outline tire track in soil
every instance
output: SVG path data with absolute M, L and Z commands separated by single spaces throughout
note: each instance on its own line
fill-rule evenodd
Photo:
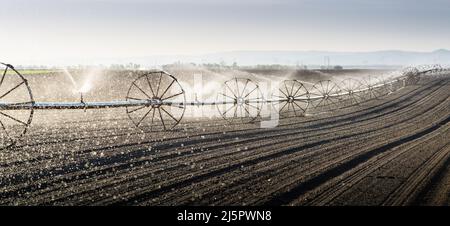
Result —
M 389 163 L 397 159 L 404 158 L 406 154 L 411 155 L 420 154 L 420 150 L 416 150 L 431 140 L 438 138 L 437 140 L 443 139 L 440 135 L 441 130 L 437 130 L 430 134 L 426 135 L 431 137 L 424 140 L 414 141 L 412 143 L 407 143 L 392 149 L 389 153 L 382 154 L 378 157 L 374 158 L 346 173 L 341 177 L 332 180 L 322 187 L 314 189 L 319 191 L 312 191 L 313 194 L 307 194 L 302 197 L 302 200 L 297 201 L 295 204 L 302 205 L 329 205 L 336 197 L 352 188 L 356 184 L 372 173 Z M 444 130 L 448 132 L 448 127 Z
M 344 164 L 326 171 L 311 179 L 306 182 L 299 185 L 287 192 L 276 196 L 264 204 L 273 206 L 289 204 L 292 201 L 299 198 L 303 194 L 312 189 L 321 185 L 327 181 L 342 174 L 375 156 L 398 146 L 404 143 L 412 141 L 438 129 L 449 122 L 450 122 L 450 116 L 447 116 L 445 119 L 434 125 L 429 128 L 389 143 L 378 148 L 372 150 L 359 156 Z
M 450 205 L 450 198 L 448 194 L 450 194 L 450 158 L 447 159 L 436 173 L 421 190 L 412 202 L 411 205 L 417 206 L 421 205 L 428 206 L 446 206 Z M 450 152 L 450 147 L 447 147 L 447 152 Z
M 450 143 L 448 143 L 440 149 L 420 167 L 409 177 L 407 181 L 394 191 L 382 204 L 391 206 L 393 205 L 397 206 L 402 205 L 411 205 L 416 200 L 423 188 L 427 184 L 428 180 L 432 179 L 434 175 L 438 175 L 438 172 L 445 166 L 445 162 L 449 160 L 450 154 Z

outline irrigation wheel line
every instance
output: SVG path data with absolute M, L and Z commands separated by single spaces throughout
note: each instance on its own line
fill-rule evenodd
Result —
M 3 63 L 0 63 L 2 68 L 0 76 L 0 131 L 0 149 L 8 148 L 14 145 L 17 141 L 20 138 L 25 134 L 32 121 L 34 110 L 33 108 L 34 104 L 33 96 L 27 80 L 11 65 Z M 14 110 L 17 106 L 18 110 Z
M 124 101 L 96 102 L 35 102 L 28 82 L 12 65 L 0 63 L 3 68 L 0 73 L 0 149 L 14 145 L 26 132 L 32 121 L 34 110 L 59 109 L 83 109 L 126 108 L 126 113 L 135 126 L 144 131 L 169 130 L 178 125 L 184 116 L 186 106 L 196 106 L 215 105 L 224 119 L 231 123 L 250 123 L 259 117 L 263 104 L 269 103 L 282 105 L 280 109 L 281 114 L 292 113 L 296 116 L 301 116 L 312 107 L 313 111 L 331 111 L 343 107 L 343 101 L 357 102 L 361 99 L 372 99 L 396 90 L 407 85 L 416 84 L 421 77 L 437 78 L 449 75 L 450 69 L 435 66 L 419 68 L 407 68 L 398 76 L 392 77 L 392 81 L 387 80 L 374 82 L 366 79 L 361 87 L 358 81 L 352 81 L 350 85 L 345 84 L 351 80 L 341 82 L 340 87 L 335 83 L 329 80 L 320 81 L 312 85 L 310 92 L 303 83 L 297 80 L 287 80 L 282 82 L 277 94 L 272 94 L 272 100 L 265 100 L 257 83 L 245 78 L 234 78 L 224 83 L 222 92 L 217 93 L 216 102 L 194 101 L 186 102 L 185 92 L 175 77 L 167 72 L 161 71 L 146 72 L 140 75 L 131 83 Z

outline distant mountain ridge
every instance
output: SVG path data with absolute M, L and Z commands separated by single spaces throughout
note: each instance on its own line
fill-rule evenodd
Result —
M 39 60 L 32 64 L 65 65 L 97 65 L 126 64 L 131 63 L 140 64 L 141 66 L 154 68 L 165 64 L 182 63 L 190 63 L 201 64 L 214 63 L 231 65 L 235 62 L 241 66 L 277 64 L 286 65 L 303 65 L 319 67 L 323 65 L 336 65 L 362 67 L 375 66 L 387 67 L 394 66 L 402 66 L 422 64 L 435 64 L 450 65 L 450 50 L 444 49 L 439 49 L 431 52 L 417 52 L 411 51 L 393 50 L 366 52 L 344 52 L 322 51 L 237 51 L 221 52 L 198 55 L 151 55 L 143 57 L 115 57 L 91 58 L 88 56 L 81 59 L 64 59 L 60 58 L 54 59 L 49 62 Z
M 403 65 L 426 64 L 450 64 L 450 51 L 445 49 L 439 49 L 431 52 L 417 52 L 396 50 L 392 50 L 368 52 L 342 52 L 320 51 L 238 51 L 222 52 L 192 56 L 183 55 L 163 56 L 155 56 L 131 58 L 121 59 L 125 62 L 132 62 L 145 65 L 152 64 L 167 64 L 175 62 L 188 63 L 224 63 L 230 66 L 234 61 L 239 65 L 273 64 L 296 65 L 327 65 L 329 60 L 329 65 L 354 65 L 358 66 L 371 65 Z

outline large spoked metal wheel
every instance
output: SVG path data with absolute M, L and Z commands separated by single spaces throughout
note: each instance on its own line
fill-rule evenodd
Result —
M 313 107 L 315 111 L 329 111 L 339 109 L 342 105 L 339 104 L 341 96 L 340 95 L 340 89 L 337 84 L 336 84 L 330 80 L 324 80 L 318 82 L 312 86 L 310 93 L 310 102 Z
M 220 93 L 218 93 L 216 100 L 218 110 L 221 116 L 226 120 L 231 123 L 248 123 L 252 122 L 259 117 L 263 104 L 264 99 L 261 91 L 258 85 L 254 82 L 249 79 L 234 78 L 225 82 Z
M 309 93 L 305 86 L 300 82 L 296 80 L 286 80 L 279 84 L 278 89 L 272 95 L 273 102 L 272 105 L 275 109 L 279 111 L 280 116 L 287 117 L 304 116 L 308 108 L 309 104 Z
M 349 78 L 342 81 L 341 80 L 340 86 L 342 94 L 342 99 L 345 103 L 345 105 L 353 105 L 358 104 L 364 101 L 364 97 L 363 93 L 364 85 L 359 81 L 355 79 Z
M 370 76 L 365 79 L 364 80 L 363 84 L 365 85 L 366 89 L 364 93 L 367 100 L 372 99 L 376 99 L 386 94 L 387 94 L 386 88 L 385 87 L 382 81 L 371 76 Z
M 417 85 L 420 80 L 420 71 L 416 68 L 408 68 L 404 70 L 404 74 L 403 74 L 406 80 L 405 81 L 405 85 Z
M 8 148 L 15 144 L 19 138 L 25 134 L 32 120 L 33 114 L 33 108 L 34 102 L 31 90 L 27 81 L 13 66 L 6 64 L 0 63 L 2 68 L 0 76 L 0 149 Z
M 126 109 L 127 114 L 136 127 L 138 127 L 144 131 L 151 131 L 170 130 L 180 123 L 185 111 L 185 93 L 176 78 L 164 71 L 159 71 L 157 72 L 148 72 L 141 75 L 131 84 L 126 97 L 126 101 L 135 102 L 136 106 L 127 106 Z

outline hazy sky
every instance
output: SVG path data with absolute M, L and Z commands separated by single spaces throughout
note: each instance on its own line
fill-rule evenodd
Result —
M 93 57 L 129 57 L 168 54 L 197 54 L 237 50 L 318 50 L 341 51 L 367 51 L 393 49 L 421 51 L 429 51 L 440 48 L 450 48 L 450 1 L 446 0 L 263 0 L 85 0 L 0 0 L 0 21 L 2 22 L 0 36 L 0 61 L 23 61 L 41 59 Z

